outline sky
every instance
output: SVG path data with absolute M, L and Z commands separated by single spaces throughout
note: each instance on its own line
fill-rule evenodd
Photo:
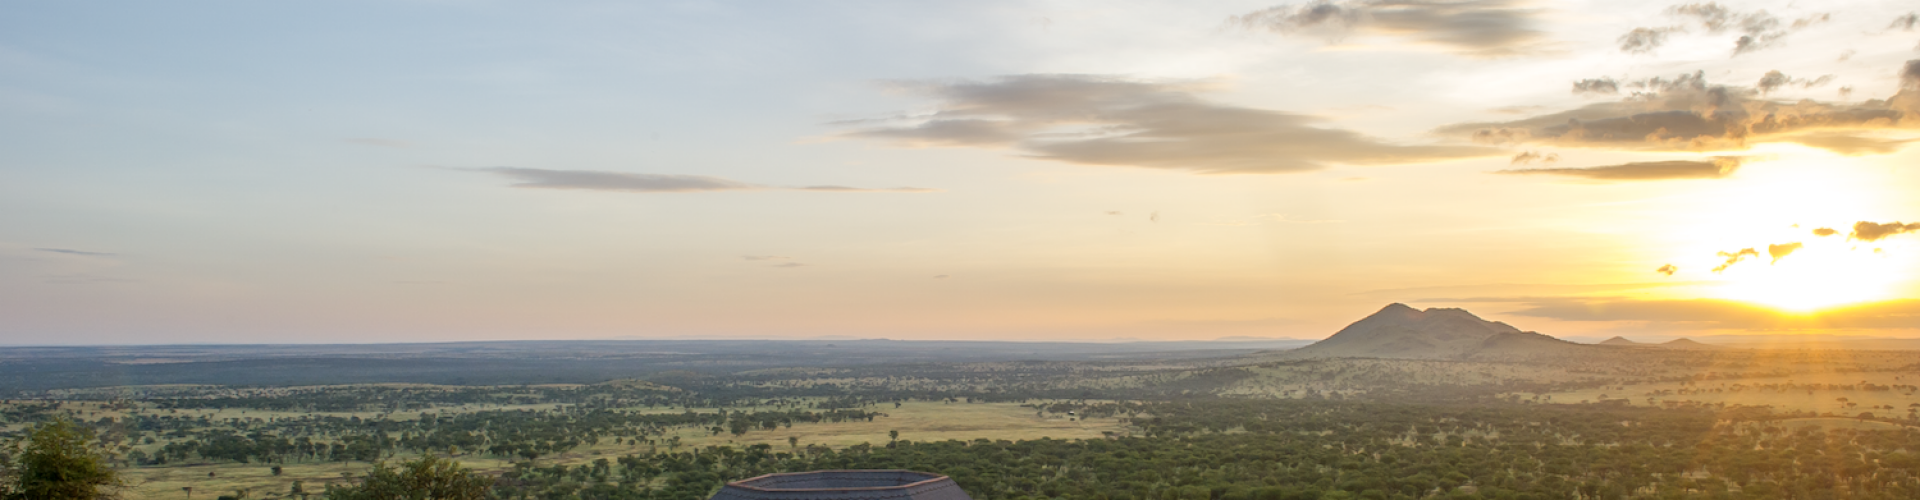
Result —
M 1205 340 L 1234 337 L 1321 338 L 1389 303 L 1460 308 L 1531 331 L 1576 338 L 1759 334 L 1920 337 L 1920 10 L 1908 2 L 1570 2 L 1393 0 L 1314 2 L 677 2 L 324 1 L 8 2 L 0 19 L 0 344 L 335 343 L 627 338 L 862 338 L 1012 340 Z

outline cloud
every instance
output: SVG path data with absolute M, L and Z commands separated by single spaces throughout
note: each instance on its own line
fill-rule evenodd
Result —
M 1572 93 L 1577 94 L 1618 94 L 1620 89 L 1619 82 L 1612 78 L 1608 77 L 1585 79 L 1573 82 Z
M 1878 223 L 1867 221 L 1858 221 L 1853 227 L 1852 232 L 1849 236 L 1849 240 L 1876 241 L 1889 237 L 1909 232 L 1920 231 L 1920 223 L 1904 224 L 1900 222 Z
M 1491 144 L 1532 144 L 1556 146 L 1659 151 L 1712 151 L 1741 150 L 1758 143 L 1793 143 L 1830 149 L 1846 155 L 1897 148 L 1903 141 L 1889 141 L 1869 136 L 1877 130 L 1920 128 L 1920 61 L 1907 66 L 1902 78 L 1912 82 L 1907 89 L 1885 100 L 1872 99 L 1857 103 L 1829 103 L 1806 99 L 1791 102 L 1762 99 L 1756 89 L 1708 84 L 1702 71 L 1670 79 L 1656 78 L 1621 83 L 1621 88 L 1635 90 L 1620 101 L 1596 103 L 1565 111 L 1502 122 L 1463 123 L 1436 128 L 1435 133 Z
M 810 265 L 806 264 L 797 262 L 786 262 L 770 266 L 777 268 L 790 268 L 807 267 Z
M 749 183 L 716 177 L 692 175 L 635 173 L 577 170 L 557 170 L 510 167 L 487 167 L 483 168 L 451 168 L 457 170 L 493 173 L 517 180 L 513 187 L 525 188 L 644 192 L 697 192 L 767 190 L 785 189 L 807 191 L 848 192 L 930 192 L 938 190 L 910 187 L 869 189 L 840 186 L 814 186 L 787 188 Z
M 1213 174 L 1287 173 L 1319 170 L 1331 165 L 1397 165 L 1497 155 L 1496 149 L 1472 146 L 1396 145 L 1346 130 L 1317 127 L 1320 118 L 1206 102 L 1193 95 L 1205 87 L 1196 83 L 1145 82 L 1116 77 L 1081 75 L 1018 75 L 983 81 L 894 83 L 893 88 L 931 97 L 940 102 L 935 113 L 900 123 L 844 132 L 843 137 L 886 140 L 909 147 L 957 147 L 1012 148 L 1028 157 L 1072 163 L 1182 170 Z
M 1904 90 L 1920 90 L 1920 60 L 1910 60 L 1905 62 L 1899 74 L 1901 85 Z
M 1593 299 L 1577 298 L 1518 298 L 1510 301 L 1528 303 L 1527 307 L 1510 314 L 1568 321 L 1638 321 L 1698 328 L 1758 329 L 1911 329 L 1920 327 L 1920 300 L 1904 299 L 1859 304 L 1825 309 L 1811 314 L 1785 312 L 1756 304 L 1718 299 L 1668 300 Z
M 1453 52 L 1474 57 L 1495 57 L 1527 53 L 1537 47 L 1545 33 L 1535 28 L 1540 10 L 1520 8 L 1517 0 L 1353 0 L 1339 1 L 1319 0 L 1311 3 L 1276 6 L 1229 18 L 1228 23 L 1248 30 L 1267 30 L 1275 33 L 1321 35 L 1333 40 L 1351 33 L 1395 36 L 1444 47 Z
M 1546 168 L 1501 170 L 1495 173 L 1523 175 L 1552 175 L 1576 177 L 1599 180 L 1631 181 L 1646 180 L 1714 179 L 1725 178 L 1734 172 L 1751 157 L 1725 156 L 1702 160 L 1682 160 L 1647 162 L 1635 162 L 1617 165 L 1577 168 Z
M 1759 254 L 1754 248 L 1747 248 L 1734 252 L 1717 252 L 1718 256 L 1726 258 L 1725 262 L 1711 270 L 1717 274 L 1748 257 L 1758 258 Z
M 790 257 L 769 255 L 744 255 L 740 257 L 744 260 L 751 261 L 784 260 L 790 259 Z
M 1670 7 L 1664 12 L 1669 16 L 1681 19 L 1685 24 L 1677 26 L 1635 28 L 1617 39 L 1621 52 L 1641 54 L 1649 53 L 1663 46 L 1672 34 L 1687 32 L 1690 28 L 1699 28 L 1710 34 L 1719 34 L 1734 30 L 1740 34 L 1734 41 L 1733 56 L 1739 55 L 1778 45 L 1792 33 L 1830 20 L 1830 14 L 1817 14 L 1787 22 L 1763 10 L 1744 12 L 1711 2 L 1678 5 Z
M 1616 40 L 1622 52 L 1637 54 L 1649 53 L 1663 46 L 1671 34 L 1680 31 L 1678 28 L 1642 28 L 1636 28 L 1621 36 Z
M 1768 247 L 1768 252 L 1771 259 L 1770 265 L 1775 264 L 1780 260 L 1790 255 L 1805 246 L 1800 242 L 1794 242 L 1782 244 L 1770 244 Z
M 1670 276 L 1677 272 L 1678 268 L 1671 264 L 1666 264 L 1656 269 L 1656 272 L 1661 273 L 1665 275 Z
M 1904 31 L 1913 31 L 1916 25 L 1920 25 L 1920 13 L 1911 13 L 1896 17 L 1888 27 L 1889 30 L 1898 29 Z
M 1810 232 L 1816 236 L 1823 237 L 1832 236 L 1838 234 L 1838 230 L 1823 227 L 1814 229 Z
M 949 275 L 941 274 L 943 275 L 937 275 L 932 278 L 934 279 L 945 279 L 949 278 Z
M 71 255 L 95 257 L 101 257 L 116 256 L 117 254 L 113 253 L 86 251 L 62 248 L 32 248 L 36 251 Z
M 1782 136 L 1780 142 L 1789 142 L 1822 149 L 1835 153 L 1848 156 L 1855 156 L 1871 154 L 1890 154 L 1899 150 L 1916 140 L 1912 139 L 1888 139 L 1843 132 L 1809 132 Z
M 1556 153 L 1541 153 L 1533 151 L 1523 151 L 1513 157 L 1510 161 L 1510 165 L 1529 165 L 1535 163 L 1550 164 L 1557 163 L 1560 158 Z
M 1824 85 L 1833 81 L 1835 75 L 1825 75 L 1812 79 L 1798 79 L 1792 78 L 1777 70 L 1771 70 L 1756 83 L 1755 88 L 1763 95 L 1788 86 L 1797 86 L 1804 89 Z

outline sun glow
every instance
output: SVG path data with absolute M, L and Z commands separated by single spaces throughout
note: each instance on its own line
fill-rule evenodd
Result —
M 1689 193 L 1674 219 L 1674 239 L 1682 247 L 1670 257 L 1682 276 L 1716 283 L 1703 290 L 1711 297 L 1759 304 L 1788 312 L 1812 314 L 1831 307 L 1896 298 L 1912 285 L 1916 269 L 1911 255 L 1918 250 L 1911 234 L 1864 242 L 1848 236 L 1853 223 L 1860 221 L 1889 221 L 1901 218 L 1900 197 L 1884 169 L 1862 168 L 1850 159 L 1832 157 L 1824 159 L 1761 162 L 1741 170 L 1738 176 L 1718 186 Z M 1820 227 L 1834 230 L 1828 234 L 1814 233 Z M 1810 156 L 1808 151 L 1797 151 L 1799 157 Z
M 1807 313 L 1834 306 L 1888 299 L 1896 292 L 1905 276 L 1900 268 L 1906 267 L 1886 257 L 1885 252 L 1874 252 L 1871 246 L 1844 240 L 1844 235 L 1825 238 L 1833 241 L 1806 241 L 1805 246 L 1775 261 L 1763 248 L 1757 258 L 1731 266 L 1721 274 L 1725 282 L 1717 287 L 1716 294 L 1723 298 L 1761 304 L 1788 311 Z

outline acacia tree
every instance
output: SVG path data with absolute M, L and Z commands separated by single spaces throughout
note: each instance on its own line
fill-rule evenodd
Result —
M 108 467 L 106 459 L 98 454 L 93 447 L 94 435 L 91 429 L 80 427 L 62 417 L 34 428 L 21 440 L 10 444 L 8 452 L 17 459 L 4 465 L 4 478 L 0 482 L 0 497 L 9 500 L 101 500 L 117 498 L 122 484 L 116 472 Z
M 490 489 L 494 482 L 493 478 L 475 473 L 454 462 L 429 455 L 415 461 L 409 461 L 396 468 L 383 463 L 375 465 L 359 485 L 340 487 L 329 486 L 325 493 L 327 500 L 483 500 L 488 498 Z

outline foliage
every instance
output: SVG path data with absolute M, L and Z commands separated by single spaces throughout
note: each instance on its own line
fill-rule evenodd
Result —
M 493 479 L 462 467 L 456 462 L 429 455 L 417 460 L 406 462 L 397 468 L 381 463 L 372 468 L 359 485 L 340 487 L 329 486 L 325 493 L 326 500 L 488 500 Z
M 0 481 L 0 496 L 9 500 L 95 500 L 116 498 L 121 484 L 117 474 L 93 448 L 94 436 L 92 431 L 63 418 L 57 418 L 33 428 L 21 443 L 15 442 L 8 454 L 18 459 L 7 464 L 5 481 Z

